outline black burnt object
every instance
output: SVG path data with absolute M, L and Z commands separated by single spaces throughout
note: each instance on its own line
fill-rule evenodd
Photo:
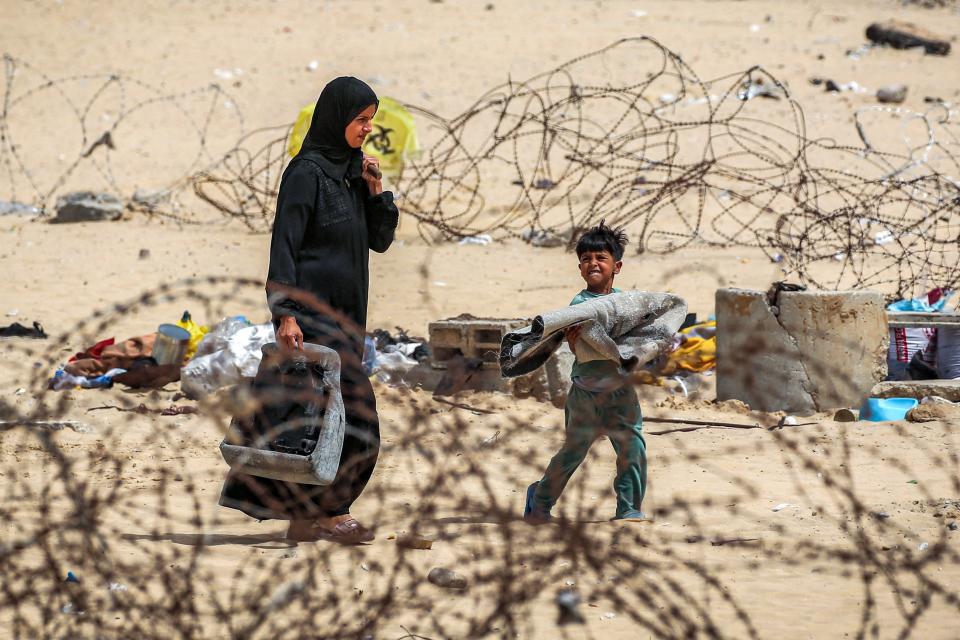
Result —
M 0 327 L 0 337 L 22 337 L 40 339 L 46 339 L 48 336 L 41 325 L 36 321 L 32 323 L 32 328 L 20 324 L 16 322 L 6 327 Z

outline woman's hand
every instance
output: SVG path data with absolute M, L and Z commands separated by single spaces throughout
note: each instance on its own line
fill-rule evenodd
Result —
M 282 316 L 277 333 L 277 339 L 280 345 L 292 350 L 303 349 L 303 334 L 294 316 Z
M 371 195 L 379 195 L 383 190 L 381 180 L 382 175 L 379 168 L 379 160 L 375 157 L 364 154 L 362 166 L 362 177 L 367 184 Z
M 575 345 L 583 329 L 583 325 L 575 325 L 564 330 L 564 334 L 571 351 L 575 351 Z

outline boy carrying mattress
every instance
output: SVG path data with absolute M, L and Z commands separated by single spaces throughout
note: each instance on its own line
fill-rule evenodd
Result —
M 646 486 L 647 462 L 643 435 L 641 410 L 635 390 L 619 362 L 607 358 L 581 362 L 579 357 L 572 368 L 572 385 L 565 404 L 565 439 L 561 448 L 552 458 L 542 479 L 527 488 L 524 520 L 536 524 L 550 521 L 552 508 L 559 498 L 569 480 L 585 458 L 594 441 L 605 434 L 609 438 L 617 457 L 614 485 L 616 496 L 616 511 L 613 519 L 645 519 L 641 508 Z M 580 274 L 587 286 L 571 300 L 570 306 L 619 292 L 613 285 L 615 276 L 620 273 L 627 237 L 622 229 L 611 229 L 602 222 L 582 235 L 576 245 Z M 563 330 L 566 340 L 575 354 L 583 329 L 582 323 Z

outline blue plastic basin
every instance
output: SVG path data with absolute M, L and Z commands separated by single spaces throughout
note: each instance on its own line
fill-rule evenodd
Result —
M 918 405 L 918 401 L 914 398 L 867 398 L 861 407 L 859 418 L 862 420 L 877 422 L 903 420 L 909 410 Z

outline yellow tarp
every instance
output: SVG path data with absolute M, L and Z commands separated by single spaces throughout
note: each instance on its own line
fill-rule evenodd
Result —
M 381 171 L 386 174 L 397 175 L 402 170 L 405 159 L 419 151 L 419 144 L 413 117 L 400 103 L 388 97 L 381 97 L 378 109 L 372 121 L 373 131 L 367 138 L 363 146 L 363 152 L 379 158 Z M 314 105 L 310 105 L 300 110 L 288 143 L 288 152 L 292 157 L 299 152 L 312 120 Z
M 670 375 L 681 369 L 696 372 L 703 372 L 716 367 L 716 321 L 712 321 L 690 326 L 679 333 L 684 336 L 684 342 L 670 354 L 663 370 L 663 374 Z M 696 335 L 697 331 L 706 329 L 713 336 L 706 338 Z

